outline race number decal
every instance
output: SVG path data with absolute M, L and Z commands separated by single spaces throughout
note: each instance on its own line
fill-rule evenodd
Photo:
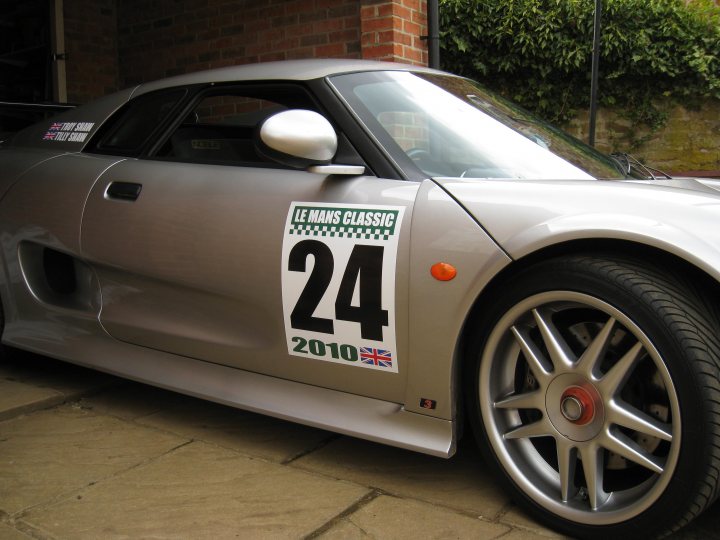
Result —
M 395 275 L 398 241 L 404 207 L 369 205 L 351 205 L 293 202 L 288 215 L 284 234 L 282 260 L 282 291 L 284 318 L 288 351 L 292 355 L 390 372 L 398 372 L 395 327 Z

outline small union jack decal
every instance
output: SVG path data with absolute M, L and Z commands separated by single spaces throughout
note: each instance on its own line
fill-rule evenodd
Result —
M 43 140 L 54 140 L 56 137 L 57 133 L 53 132 L 48 132 L 43 136 Z
M 54 131 L 61 130 L 64 124 L 56 122 L 54 124 L 53 122 L 49 128 L 50 131 Z
M 362 363 L 387 368 L 392 368 L 392 356 L 391 351 L 365 347 L 360 347 L 360 359 Z

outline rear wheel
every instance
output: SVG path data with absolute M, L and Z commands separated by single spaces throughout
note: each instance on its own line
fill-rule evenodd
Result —
M 481 327 L 487 329 L 477 340 L 466 387 L 470 416 L 477 438 L 522 504 L 544 522 L 577 537 L 648 536 L 674 530 L 698 514 L 716 497 L 719 465 L 720 386 L 718 380 L 720 325 L 713 305 L 706 303 L 690 284 L 629 260 L 574 257 L 544 262 L 519 274 L 503 287 L 503 295 L 491 302 L 492 308 Z

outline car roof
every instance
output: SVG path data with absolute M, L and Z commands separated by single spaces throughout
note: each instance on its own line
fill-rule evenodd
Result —
M 365 60 L 333 59 L 304 59 L 231 66 L 181 75 L 141 84 L 133 90 L 132 97 L 151 91 L 178 86 L 223 82 L 276 80 L 305 81 L 345 73 L 385 70 L 441 73 L 438 71 L 418 66 L 392 62 L 384 62 Z
M 50 120 L 35 124 L 17 133 L 10 141 L 10 145 L 39 148 L 56 151 L 81 151 L 84 147 L 86 142 L 45 140 L 51 122 L 85 123 L 94 126 L 87 139 L 91 139 L 96 130 L 116 111 L 131 99 L 148 92 L 169 88 L 203 84 L 262 81 L 307 81 L 337 74 L 372 71 L 407 71 L 433 73 L 443 73 L 438 71 L 418 66 L 399 63 L 364 60 L 332 59 L 306 59 L 241 65 L 191 73 L 140 84 L 103 97 L 54 117 Z

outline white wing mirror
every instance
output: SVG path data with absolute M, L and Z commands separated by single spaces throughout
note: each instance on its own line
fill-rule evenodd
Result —
M 329 165 L 337 150 L 338 142 L 337 136 L 330 122 L 316 111 L 293 109 L 274 114 L 265 120 L 259 127 L 256 139 L 257 151 L 266 157 L 282 164 L 297 168 L 307 168 L 308 171 L 323 174 L 335 174 L 358 175 L 364 173 L 364 167 L 352 165 Z

